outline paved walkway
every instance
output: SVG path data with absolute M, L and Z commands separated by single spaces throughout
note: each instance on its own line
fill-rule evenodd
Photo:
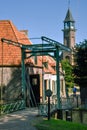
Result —
M 41 120 L 40 117 L 36 116 L 38 115 L 38 110 L 34 108 L 30 109 L 31 108 L 26 108 L 28 109 L 18 111 L 13 113 L 8 114 L 2 117 L 0 117 L 0 130 L 37 130 L 34 126 L 35 123 L 37 123 L 37 121 Z

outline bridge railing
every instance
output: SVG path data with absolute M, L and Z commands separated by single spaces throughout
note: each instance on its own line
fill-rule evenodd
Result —
M 10 113 L 15 111 L 20 110 L 25 108 L 25 101 L 23 100 L 19 100 L 17 101 L 11 102 L 4 104 L 0 104 L 0 114 L 5 114 Z
M 59 109 L 66 109 L 64 110 L 69 109 L 76 108 L 80 106 L 81 104 L 80 97 L 71 97 L 67 98 L 60 98 L 60 100 L 61 108 Z M 39 104 L 38 108 L 40 116 L 41 115 L 46 115 L 47 117 L 48 111 L 48 102 L 43 103 Z M 58 109 L 58 105 L 57 102 L 58 104 L 57 99 L 54 103 L 54 101 L 51 101 L 50 106 L 50 112 L 52 112 Z

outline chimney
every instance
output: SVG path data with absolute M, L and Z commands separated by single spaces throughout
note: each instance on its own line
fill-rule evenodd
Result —
M 20 30 L 20 32 L 24 34 L 28 37 L 28 30 Z

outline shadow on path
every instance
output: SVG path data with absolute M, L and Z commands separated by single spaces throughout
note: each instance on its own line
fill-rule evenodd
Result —
M 42 118 L 43 117 L 39 117 L 37 116 L 38 114 L 38 109 L 36 108 L 29 108 L 19 111 L 9 114 L 6 115 L 2 117 L 0 117 L 0 130 L 37 130 L 34 126 L 37 121 L 39 122 Z

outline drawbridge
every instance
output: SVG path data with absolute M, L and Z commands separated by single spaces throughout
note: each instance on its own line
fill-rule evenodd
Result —
M 2 38 L 1 40 L 2 44 L 6 44 L 4 43 L 10 44 L 14 46 L 16 46 L 20 48 L 21 50 L 21 59 L 22 75 L 22 92 L 23 98 L 21 102 L 19 103 L 20 102 L 16 102 L 16 106 L 15 104 L 11 105 L 12 108 L 12 110 L 15 105 L 17 109 L 17 104 L 19 104 L 20 108 L 19 106 L 18 109 L 20 109 L 22 105 L 23 108 L 27 106 L 25 105 L 26 95 L 26 86 L 25 71 L 26 73 L 25 64 L 24 60 L 33 56 L 45 56 L 43 55 L 47 56 L 46 55 L 50 56 L 55 59 L 56 63 L 56 76 L 57 82 L 56 80 L 57 84 L 57 108 L 59 109 L 61 108 L 60 99 L 60 84 L 59 69 L 60 52 L 61 51 L 66 51 L 70 52 L 71 50 L 67 47 L 60 43 L 56 41 L 51 39 L 44 36 L 41 37 L 42 42 L 41 44 L 37 44 L 25 45 L 21 43 L 13 41 L 8 39 Z M 43 94 L 43 98 L 44 100 L 44 96 Z M 29 54 L 29 56 L 26 55 Z

